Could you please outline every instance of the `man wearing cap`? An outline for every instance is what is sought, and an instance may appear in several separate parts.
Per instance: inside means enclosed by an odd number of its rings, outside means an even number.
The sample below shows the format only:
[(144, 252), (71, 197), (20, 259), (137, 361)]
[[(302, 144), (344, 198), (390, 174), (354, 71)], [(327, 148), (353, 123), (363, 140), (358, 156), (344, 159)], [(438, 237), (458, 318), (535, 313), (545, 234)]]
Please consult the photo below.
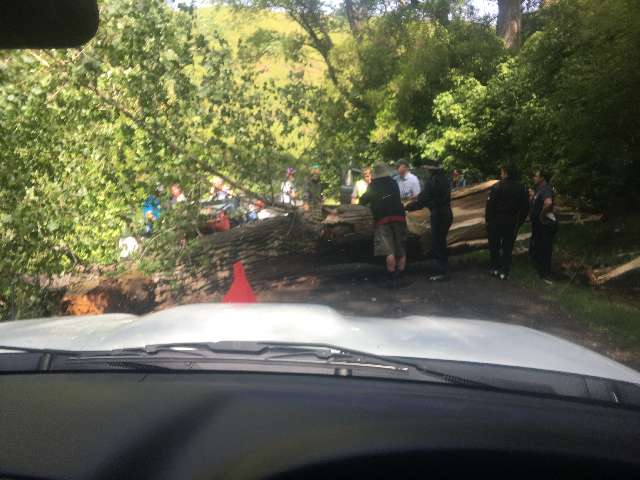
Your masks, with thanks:
[(367, 190), (360, 199), (359, 203), (370, 207), (375, 222), (374, 239), (374, 256), (385, 256), (388, 281), (393, 283), (404, 272), (406, 264), (406, 251), (407, 229), (404, 209), (400, 197), (400, 191), (398, 185), (390, 176), (387, 166), (379, 162), (373, 169), (373, 179)]
[(311, 175), (309, 180), (305, 186), (303, 198), (304, 202), (304, 209), (307, 210), (321, 206), (324, 198), (323, 189), (324, 189), (320, 175), (320, 167), (317, 163), (311, 166)]
[(429, 175), (424, 188), (416, 200), (405, 207), (408, 211), (418, 210), (425, 207), (430, 209), (431, 241), (431, 255), (434, 260), (436, 273), (428, 278), (433, 281), (448, 280), (447, 234), (452, 223), (453, 216), (450, 204), (451, 200), (451, 189), (449, 180), (438, 163), (430, 159), (426, 165)]
[(396, 162), (396, 164), (398, 175), (394, 178), (398, 184), (402, 201), (404, 202), (416, 199), (421, 192), (420, 181), (414, 174), (410, 172), (410, 165), (406, 160), (401, 159)]

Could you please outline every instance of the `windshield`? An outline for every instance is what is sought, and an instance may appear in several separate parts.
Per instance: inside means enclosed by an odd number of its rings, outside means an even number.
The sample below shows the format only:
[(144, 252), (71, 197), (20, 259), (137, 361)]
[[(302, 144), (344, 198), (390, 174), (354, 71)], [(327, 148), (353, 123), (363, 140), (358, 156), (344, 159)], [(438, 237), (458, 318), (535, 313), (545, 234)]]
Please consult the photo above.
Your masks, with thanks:
[(100, 27), (95, 37), (80, 49), (0, 51), (0, 345), (65, 350), (108, 350), (185, 342), (258, 341), (323, 343), (377, 355), (444, 360), (559, 371), (640, 382), (640, 300), (640, 268), (640, 69), (640, 10), (634, 0), (426, 0), (415, 2), (356, 0), (264, 0), (220, 1), (100, 0)]

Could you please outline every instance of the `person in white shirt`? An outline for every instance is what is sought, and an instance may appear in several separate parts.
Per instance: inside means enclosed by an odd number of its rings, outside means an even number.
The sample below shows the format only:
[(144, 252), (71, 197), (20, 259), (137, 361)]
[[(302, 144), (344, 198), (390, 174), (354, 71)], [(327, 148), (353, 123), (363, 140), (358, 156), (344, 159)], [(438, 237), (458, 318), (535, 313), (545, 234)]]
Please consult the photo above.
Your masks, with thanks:
[(210, 181), (211, 186), (210, 191), (210, 201), (222, 201), (229, 200), (233, 195), (232, 190), (227, 186), (222, 178), (218, 176), (213, 176)]
[(410, 172), (410, 168), (409, 164), (406, 160), (402, 159), (396, 163), (398, 174), (395, 178), (400, 190), (400, 195), (403, 202), (411, 200), (415, 200), (421, 191), (420, 182), (416, 176)]
[(287, 177), (285, 181), (281, 184), (280, 193), (280, 199), (281, 203), (287, 204), (294, 205), (296, 204), (297, 194), (295, 184), (295, 169), (290, 166), (287, 170)]
[(362, 197), (368, 188), (372, 180), (372, 172), (370, 167), (365, 167), (362, 172), (363, 178), (356, 182), (353, 191), (351, 204), (358, 204), (360, 197)]

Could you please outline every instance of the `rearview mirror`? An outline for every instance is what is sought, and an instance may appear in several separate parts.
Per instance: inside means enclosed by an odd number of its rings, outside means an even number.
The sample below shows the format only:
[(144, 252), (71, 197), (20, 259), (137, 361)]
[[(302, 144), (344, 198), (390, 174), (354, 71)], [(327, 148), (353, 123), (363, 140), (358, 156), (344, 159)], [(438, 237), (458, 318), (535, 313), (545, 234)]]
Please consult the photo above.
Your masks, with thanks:
[(99, 16), (97, 0), (2, 0), (0, 10), (0, 49), (33, 48), (67, 48), (78, 47), (89, 41), (96, 33), (99, 22)]

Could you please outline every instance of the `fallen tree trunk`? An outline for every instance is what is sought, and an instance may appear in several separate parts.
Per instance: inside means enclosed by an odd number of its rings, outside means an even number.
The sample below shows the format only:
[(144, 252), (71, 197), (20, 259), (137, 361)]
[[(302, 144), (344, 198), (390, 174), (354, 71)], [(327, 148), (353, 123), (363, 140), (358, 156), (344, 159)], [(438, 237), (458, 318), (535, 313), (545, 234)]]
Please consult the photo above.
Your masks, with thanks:
[[(339, 249), (340, 245), (363, 242), (372, 243), (374, 225), (370, 210), (366, 207), (355, 205), (343, 205), (336, 207), (325, 207), (312, 212), (297, 212), (246, 225), (199, 239), (189, 257), (182, 262), (181, 270), (199, 272), (206, 275), (209, 281), (228, 281), (232, 264), (241, 259), (247, 272), (256, 271), (274, 258), (294, 255), (317, 256)], [(491, 181), (452, 193), (454, 219), (449, 236), (450, 243), (486, 238), (486, 230), (484, 224), (484, 208), (487, 191), (495, 182)], [(410, 235), (415, 239), (429, 239), (429, 213), (427, 209), (407, 214)], [(428, 247), (422, 254), (428, 253)], [(427, 247), (429, 242), (423, 242)]]
[[(357, 258), (367, 261), (373, 254), (373, 220), (369, 208), (355, 205), (343, 205), (338, 207), (327, 207), (311, 212), (293, 212), (285, 216), (272, 218), (200, 238), (179, 262), (179, 266), (169, 277), (156, 279), (153, 287), (145, 284), (140, 289), (154, 292), (156, 304), (168, 305), (175, 299), (194, 301), (209, 301), (227, 289), (230, 283), (233, 262), (242, 261), (249, 277), (254, 283), (269, 278), (300, 274), (302, 269), (313, 271), (314, 266), (329, 262), (352, 261)], [(149, 306), (149, 299), (143, 295), (143, 301), (131, 301), (136, 289), (128, 288), (130, 283), (108, 279), (90, 281), (76, 286), (68, 291), (63, 301), (63, 311), (73, 314), (102, 313), (134, 309), (138, 311)], [(452, 193), (452, 205), (454, 219), (448, 241), (451, 246), (487, 239), (484, 221), (484, 207), (487, 191), (494, 182), (487, 182)], [(429, 212), (425, 210), (407, 213), (412, 259), (421, 258), (428, 254), (430, 246)], [(176, 291), (171, 285), (179, 285)]]
[[(485, 239), (480, 239), (456, 242), (454, 243), (449, 243), (448, 247), (448, 251), (449, 255), (461, 254), (475, 250), (484, 249), (488, 249), (489, 245), (488, 239), (484, 238)], [(522, 234), (518, 234), (516, 238), (516, 242), (524, 241), (530, 239), (531, 235), (530, 233), (526, 233)]]
[[(488, 191), (497, 181), (489, 181), (481, 184), (459, 190), (452, 193), (453, 223), (449, 232), (448, 239), (448, 245), (461, 242), (486, 238), (486, 228), (484, 222), (485, 205)], [(373, 223), (369, 208), (353, 205), (343, 205), (332, 209), (324, 208), (327, 212), (323, 222), (323, 236), (338, 242), (351, 242), (357, 236), (371, 238), (373, 231)], [(407, 212), (407, 224), (410, 236), (418, 237), (423, 248), (423, 255), (429, 253), (430, 243), (429, 209), (424, 209), (414, 212)]]

